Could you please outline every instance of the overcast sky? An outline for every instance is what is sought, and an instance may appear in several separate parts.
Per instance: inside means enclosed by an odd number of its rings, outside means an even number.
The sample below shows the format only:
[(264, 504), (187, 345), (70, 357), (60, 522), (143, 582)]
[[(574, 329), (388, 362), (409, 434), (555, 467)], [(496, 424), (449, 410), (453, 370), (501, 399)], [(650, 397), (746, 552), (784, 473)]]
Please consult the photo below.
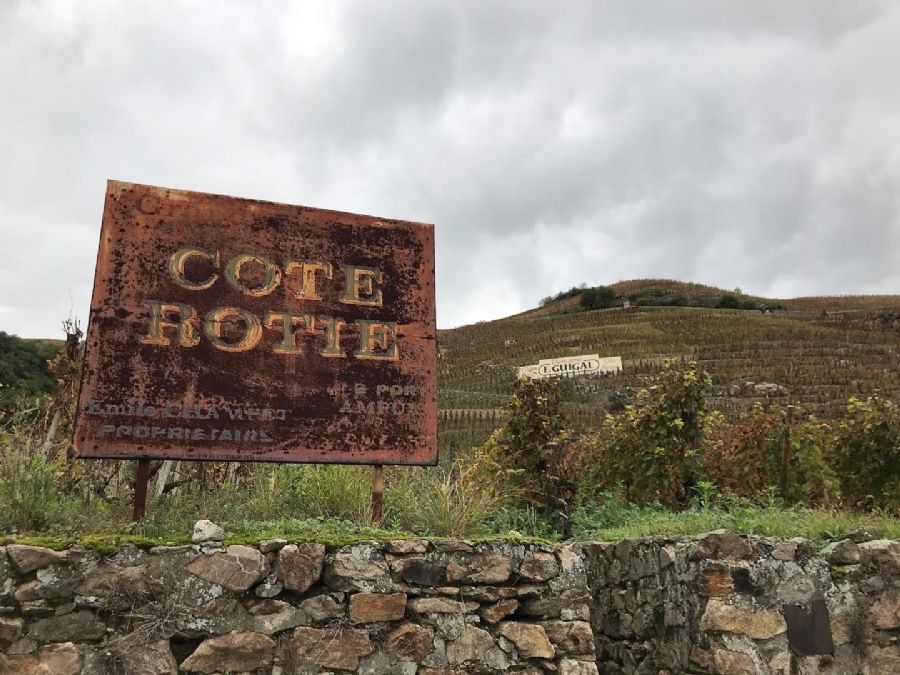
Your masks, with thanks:
[(60, 322), (70, 314), (87, 319), (106, 178), (110, 178), (435, 223), (439, 328), (495, 318), (533, 306), (544, 296), (582, 282), (592, 285), (642, 277), (678, 278), (779, 297), (813, 294), (900, 292), (900, 2), (859, 0), (506, 2), (283, 2), (0, 1), (0, 329), (27, 337), (60, 337)]

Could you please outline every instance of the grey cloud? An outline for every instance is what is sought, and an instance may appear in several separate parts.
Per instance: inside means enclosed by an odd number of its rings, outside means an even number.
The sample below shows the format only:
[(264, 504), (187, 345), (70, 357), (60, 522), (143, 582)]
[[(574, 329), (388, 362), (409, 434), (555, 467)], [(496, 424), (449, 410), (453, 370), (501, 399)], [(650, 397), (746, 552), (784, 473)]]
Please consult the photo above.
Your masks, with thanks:
[[(52, 335), (69, 310), (71, 292), (77, 314), (86, 318), (105, 178), (116, 178), (432, 222), (437, 225), (439, 325), (446, 326), (518, 312), (548, 294), (575, 284), (652, 276), (680, 278), (765, 294), (895, 291), (900, 232), (899, 83), (891, 72), (900, 55), (900, 9), (892, 2), (759, 1), (733, 2), (524, 2), (134, 3), (109, 1), (93, 3), (9, 2), (0, 4), (0, 133), (0, 230), (6, 257), (0, 271), (0, 329), (36, 336)], [(35, 259), (52, 267), (31, 284)]]

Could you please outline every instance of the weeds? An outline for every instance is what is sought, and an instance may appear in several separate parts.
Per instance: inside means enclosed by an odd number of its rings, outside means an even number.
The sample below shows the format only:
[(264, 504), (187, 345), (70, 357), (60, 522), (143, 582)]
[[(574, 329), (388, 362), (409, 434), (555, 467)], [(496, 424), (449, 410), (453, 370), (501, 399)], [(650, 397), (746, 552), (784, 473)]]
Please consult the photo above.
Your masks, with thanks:
[(64, 495), (61, 467), (46, 460), (41, 450), (40, 441), (29, 425), (18, 419), (16, 423), (9, 423), (0, 429), (0, 517), (0, 531), (35, 531), (44, 530), (61, 521), (66, 521), (71, 513), (77, 510), (76, 501)]

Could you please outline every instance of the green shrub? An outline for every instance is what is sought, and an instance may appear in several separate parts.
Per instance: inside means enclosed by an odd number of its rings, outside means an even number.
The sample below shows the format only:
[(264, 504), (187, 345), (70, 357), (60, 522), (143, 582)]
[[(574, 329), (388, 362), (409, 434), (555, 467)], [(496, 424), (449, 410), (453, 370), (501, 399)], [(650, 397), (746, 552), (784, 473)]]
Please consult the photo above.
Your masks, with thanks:
[(848, 402), (846, 415), (836, 423), (832, 454), (844, 497), (852, 505), (870, 506), (870, 502), (889, 509), (900, 510), (900, 408), (893, 402), (876, 394), (863, 400), (855, 397)]
[(618, 304), (615, 293), (611, 288), (604, 286), (598, 286), (593, 288), (585, 289), (581, 294), (580, 299), (580, 303), (582, 307), (589, 310), (602, 309), (612, 307)]
[(371, 524), (372, 468), (361, 466), (322, 465), (293, 465), (279, 468), (277, 480), (277, 490), (285, 495), (284, 506), (292, 516), (305, 518), (327, 517), (362, 524)]
[(623, 485), (626, 500), (641, 503), (659, 502), (676, 507), (685, 507), (690, 499), (690, 488), (700, 477), (699, 452), (702, 420), (705, 413), (705, 396), (711, 386), (709, 375), (692, 362), (685, 366), (671, 361), (653, 385), (638, 392), (632, 405), (628, 405), (620, 414), (607, 416), (600, 430), (581, 441), (582, 448), (579, 487), (581, 503), (593, 503), (604, 493)]
[(786, 504), (823, 505), (828, 506), (837, 502), (840, 490), (836, 474), (828, 462), (829, 426), (814, 418), (805, 416), (802, 410), (794, 405), (784, 409), (775, 407), (767, 411), (758, 406), (733, 423), (726, 423), (722, 414), (713, 414), (707, 419), (702, 452), (703, 476), (718, 487), (757, 502), (767, 500), (773, 489)]
[(486, 535), (516, 535), (528, 538), (536, 538), (548, 540), (555, 540), (559, 538), (559, 533), (556, 528), (558, 524), (549, 519), (545, 512), (529, 505), (523, 506), (506, 506), (498, 508), (481, 524), (480, 533)]
[(574, 505), (578, 467), (577, 449), (566, 430), (567, 423), (562, 411), (560, 388), (556, 380), (518, 380), (503, 424), (477, 452), (473, 470), (478, 473), (483, 484), (502, 485), (515, 503), (532, 505), (543, 509), (547, 515), (559, 520), (559, 524), (564, 531), (568, 530), (569, 516)]
[(739, 309), (743, 306), (741, 302), (736, 296), (729, 294), (724, 294), (720, 299), (718, 303), (718, 307), (722, 308), (731, 309)]
[(7, 426), (0, 431), (0, 531), (39, 531), (63, 524), (72, 509), (72, 500), (64, 495), (61, 467), (47, 462), (43, 456), (39, 442), (21, 428), (11, 428)]
[(482, 483), (467, 472), (467, 465), (458, 461), (453, 467), (395, 467), (385, 474), (385, 522), (394, 528), (425, 535), (462, 537), (476, 532), (506, 498), (492, 483)]

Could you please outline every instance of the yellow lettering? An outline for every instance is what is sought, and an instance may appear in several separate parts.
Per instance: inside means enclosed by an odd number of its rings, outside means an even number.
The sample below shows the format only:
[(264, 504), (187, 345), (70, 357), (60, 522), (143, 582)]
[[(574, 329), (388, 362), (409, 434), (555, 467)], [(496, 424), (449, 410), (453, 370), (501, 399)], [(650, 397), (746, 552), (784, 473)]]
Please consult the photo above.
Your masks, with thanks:
[(360, 332), (360, 349), (354, 352), (354, 356), (360, 359), (397, 361), (399, 357), (396, 339), (396, 324), (392, 322), (384, 322), (364, 320), (360, 320), (356, 322)]
[(326, 262), (302, 260), (301, 261), (289, 260), (285, 262), (285, 274), (290, 275), (296, 270), (300, 270), (299, 281), (299, 287), (295, 294), (298, 299), (319, 301), (323, 298), (317, 293), (316, 284), (316, 272), (320, 270), (327, 279), (333, 279), (333, 269), (331, 264)]
[(340, 346), (340, 334), (341, 328), (347, 324), (342, 318), (336, 318), (328, 316), (319, 316), (317, 319), (325, 324), (325, 346), (320, 350), (319, 354), (324, 357), (339, 358), (346, 357)]
[[(154, 300), (145, 300), (141, 303), (148, 307), (149, 317), (148, 333), (139, 341), (143, 344), (166, 346), (170, 344), (170, 339), (163, 334), (165, 328), (178, 328), (178, 341), (181, 347), (193, 347), (199, 343), (201, 337), (197, 334), (196, 313), (193, 307), (179, 303), (165, 303)], [(179, 316), (178, 320), (174, 321), (167, 317), (174, 314)]]
[(219, 256), (218, 251), (211, 253), (202, 249), (186, 247), (178, 250), (170, 257), (168, 267), (169, 273), (175, 283), (184, 288), (190, 290), (204, 290), (210, 288), (218, 278), (218, 274), (212, 274), (205, 280), (201, 282), (193, 282), (185, 278), (185, 265), (188, 258), (193, 256), (197, 256), (209, 260), (216, 269), (219, 265)]
[(345, 276), (345, 285), (344, 292), (339, 301), (345, 304), (372, 306), (382, 306), (382, 291), (374, 288), (376, 283), (381, 284), (383, 280), (383, 275), (381, 271), (375, 268), (353, 266), (340, 264)]
[[(254, 314), (235, 307), (224, 307), (214, 309), (207, 314), (204, 321), (204, 334), (217, 349), (228, 352), (240, 352), (252, 350), (260, 341), (262, 334), (262, 327), (259, 320)], [(222, 324), (231, 317), (239, 317), (245, 325), (243, 336), (236, 342), (225, 342), (222, 338)]]
[(266, 329), (282, 329), (282, 341), (272, 350), (278, 354), (302, 354), (302, 349), (297, 343), (296, 334), (293, 329), (303, 324), (308, 332), (313, 332), (315, 328), (315, 318), (311, 315), (298, 315), (285, 312), (273, 312), (269, 311), (265, 314), (263, 322)]
[[(225, 267), (224, 274), (227, 283), (244, 294), (254, 297), (261, 297), (269, 294), (277, 287), (281, 279), (281, 270), (269, 259), (262, 256), (250, 254), (239, 254), (228, 260)], [(254, 288), (246, 284), (241, 278), (241, 269), (248, 263), (256, 263), (264, 268), (265, 276), (261, 285)]]

